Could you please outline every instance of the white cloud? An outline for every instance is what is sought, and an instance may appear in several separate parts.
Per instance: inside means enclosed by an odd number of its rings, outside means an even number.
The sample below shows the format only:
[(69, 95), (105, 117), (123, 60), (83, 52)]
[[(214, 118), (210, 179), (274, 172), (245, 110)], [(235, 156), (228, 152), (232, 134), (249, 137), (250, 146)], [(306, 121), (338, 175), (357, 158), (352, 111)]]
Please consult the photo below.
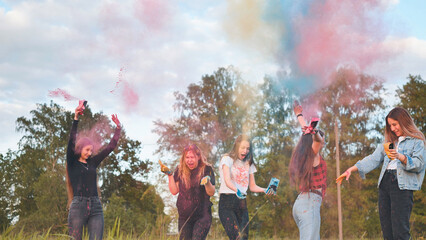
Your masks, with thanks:
[[(278, 68), (276, 61), (260, 51), (229, 42), (223, 30), (222, 24), (226, 10), (226, 1), (178, 1), (169, 3), (170, 13), (165, 24), (156, 29), (148, 28), (136, 14), (134, 0), (128, 0), (117, 2), (104, 0), (98, 1), (75, 0), (53, 1), (22, 1), (8, 0), (4, 2), (11, 8), (7, 11), (0, 11), (0, 85), (2, 89), (0, 96), (0, 104), (10, 104), (10, 101), (21, 106), (21, 111), (9, 112), (0, 108), (0, 114), (5, 117), (2, 123), (7, 125), (9, 130), (0, 137), (0, 142), (8, 142), (14, 134), (13, 127), (16, 118), (26, 114), (35, 107), (35, 103), (49, 102), (48, 91), (60, 88), (79, 98), (87, 98), (93, 111), (102, 111), (107, 114), (118, 113), (127, 124), (129, 132), (138, 133), (133, 136), (144, 142), (155, 142), (155, 135), (149, 132), (153, 128), (152, 120), (160, 118), (166, 121), (172, 116), (175, 91), (185, 92), (188, 84), (199, 82), (204, 74), (211, 74), (219, 67), (225, 67), (232, 64), (240, 70), (244, 79), (254, 82), (260, 82), (265, 74), (274, 75)], [(404, 79), (410, 73), (415, 74), (415, 70), (424, 69), (424, 60), (426, 55), (425, 42), (417, 39), (389, 40), (389, 47), (405, 49), (404, 54), (386, 63), (372, 67), (372, 72), (379, 73), (387, 79)], [(125, 68), (122, 78), (129, 83), (133, 90), (139, 94), (139, 107), (132, 112), (124, 112), (125, 107), (119, 95), (110, 93), (119, 79), (119, 75), (121, 67)], [(70, 110), (74, 109), (74, 103), (66, 102), (61, 99), (53, 99)]]
[(404, 38), (391, 37), (385, 42), (385, 46), (389, 51), (394, 53), (395, 55), (386, 62), (379, 62), (373, 65), (369, 68), (369, 72), (381, 76), (390, 84), (398, 84), (401, 86), (407, 81), (406, 79), (409, 74), (414, 75), (421, 75), (424, 79), (426, 75), (426, 41), (414, 37)]

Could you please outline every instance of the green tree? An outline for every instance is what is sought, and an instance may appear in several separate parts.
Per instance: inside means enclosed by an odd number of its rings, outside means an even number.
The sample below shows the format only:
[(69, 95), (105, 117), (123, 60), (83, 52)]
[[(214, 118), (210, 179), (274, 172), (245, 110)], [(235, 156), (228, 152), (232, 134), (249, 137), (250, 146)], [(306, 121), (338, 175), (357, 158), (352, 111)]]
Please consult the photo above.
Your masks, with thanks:
[[(67, 218), (66, 204), (67, 200), (65, 180), (65, 156), (73, 115), (70, 111), (65, 110), (57, 104), (51, 102), (50, 105), (44, 104), (38, 104), (37, 109), (31, 111), (31, 118), (20, 117), (17, 121), (17, 130), (24, 134), (19, 143), (19, 148), (12, 160), (12, 187), (13, 191), (11, 195), (12, 211), (11, 215), (19, 219), (16, 230), (25, 226), (26, 231), (36, 231), (45, 230), (51, 227), (53, 232), (64, 232), (66, 228)], [(145, 175), (149, 169), (147, 160), (141, 160), (138, 155), (141, 147), (140, 142), (127, 138), (124, 130), (122, 130), (118, 147), (102, 163), (99, 170), (99, 182), (101, 186), (104, 206), (108, 210), (109, 199), (114, 193), (123, 198), (123, 208), (133, 207), (133, 217), (141, 219), (148, 223), (140, 227), (151, 227), (137, 230), (143, 231), (148, 230), (157, 224), (157, 218), (162, 217), (164, 205), (155, 191), (150, 191), (145, 201), (141, 197), (146, 189), (150, 188), (149, 184), (145, 182), (147, 178)], [(78, 134), (90, 136), (94, 142), (104, 145), (110, 141), (113, 130), (108, 117), (101, 113), (92, 114), (89, 105), (80, 120)], [(118, 216), (105, 214), (105, 219), (122, 217)], [(129, 223), (130, 229), (136, 230), (135, 226)], [(153, 211), (157, 214), (147, 215)]]
[(258, 171), (255, 176), (257, 184), (261, 186), (267, 186), (272, 176), (280, 179), (280, 183), (277, 196), (273, 197), (267, 197), (263, 194), (250, 194), (248, 197), (250, 216), (254, 217), (250, 226), (252, 232), (261, 232), (268, 237), (277, 236), (296, 236), (297, 232), (297, 228), (292, 217), (292, 205), (298, 193), (289, 184), (288, 166), (294, 144), (295, 132), (301, 128), (295, 125), (295, 119), (293, 115), (292, 105), (294, 97), (290, 90), (288, 89), (278, 81), (265, 76), (263, 84), (260, 85), (261, 97), (257, 102), (256, 107), (256, 126), (253, 143), (257, 152), (255, 156)]
[[(322, 205), (322, 236), (329, 237), (336, 237), (337, 213), (337, 189), (335, 181), (336, 177), (336, 139), (334, 128), (336, 122), (339, 130), (340, 168), (341, 173), (359, 160), (372, 153), (378, 144), (382, 141), (384, 121), (384, 107), (383, 100), (380, 96), (384, 92), (383, 83), (375, 77), (363, 74), (348, 68), (341, 68), (334, 74), (332, 84), (307, 99), (307, 101), (318, 100), (321, 114), (321, 121), (319, 126), (326, 134), (326, 145), (322, 152), (323, 156), (326, 161), (328, 170), (327, 193)], [(357, 238), (362, 236), (367, 237), (375, 237), (380, 236), (380, 222), (378, 218), (377, 199), (377, 182), (379, 170), (375, 170), (367, 175), (367, 179), (363, 181), (357, 176), (353, 176), (349, 183), (343, 182), (342, 189), (343, 235)]]
[(422, 79), (420, 75), (414, 76), (410, 74), (407, 78), (409, 81), (400, 88), (398, 87), (396, 96), (398, 97), (400, 101), (398, 105), (408, 110), (410, 113), (417, 127), (426, 135), (426, 108), (425, 110), (426, 102), (426, 81)]
[[(223, 154), (227, 152), (231, 149), (236, 137), (243, 133), (250, 135), (254, 133), (255, 122), (253, 119), (256, 108), (257, 94), (255, 90), (241, 78), (239, 73), (234, 67), (220, 68), (211, 75), (204, 75), (199, 83), (189, 85), (186, 94), (175, 92), (176, 101), (173, 107), (177, 113), (177, 117), (170, 121), (166, 122), (162, 120), (155, 121), (155, 127), (154, 132), (160, 136), (157, 142), (159, 146), (157, 152), (163, 154), (167, 153), (176, 155), (175, 162), (179, 157), (184, 147), (190, 142), (197, 143), (203, 151), (211, 164), (216, 165)], [(217, 227), (219, 232), (225, 232), (218, 219), (213, 218), (212, 231)], [(216, 171), (216, 186), (219, 186), (220, 179)], [(213, 207), (218, 206), (215, 203)], [(215, 202), (214, 198), (211, 202)]]
[(13, 178), (14, 180), (13, 171), (14, 172), (12, 159), (14, 158), (14, 153), (10, 150), (4, 155), (0, 153), (0, 233), (5, 229), (10, 226), (11, 222), (13, 218), (12, 211), (12, 200), (11, 198), (12, 194)]
[[(58, 223), (63, 223), (66, 218), (66, 201), (57, 203), (63, 206), (62, 211), (50, 211), (50, 203), (41, 195), (46, 194), (55, 193), (51, 197), (56, 200), (59, 192), (65, 194), (64, 188), (53, 189), (57, 186), (65, 186), (63, 174), (52, 174), (64, 169), (65, 158), (64, 155), (68, 137), (68, 129), (72, 120), (71, 113), (66, 111), (58, 105), (51, 102), (50, 105), (44, 104), (38, 104), (37, 109), (31, 111), (32, 118), (30, 119), (23, 117), (18, 118), (16, 122), (16, 129), (24, 134), (19, 143), (19, 148), (13, 161), (16, 167), (14, 173), (15, 177), (13, 185), (14, 192), (13, 196), (14, 208), (14, 213), (19, 219), (18, 226), (25, 226), (28, 230), (45, 229), (51, 226), (59, 226)], [(45, 181), (50, 178), (52, 185), (43, 185), (38, 181)], [(45, 216), (46, 213), (51, 213), (51, 215)]]
[(180, 154), (182, 150), (189, 142), (196, 142), (204, 152), (208, 158), (210, 163), (216, 163), (222, 154), (229, 151), (236, 137), (242, 133), (250, 133), (253, 120), (250, 118), (256, 98), (254, 90), (246, 83), (241, 78), (238, 72), (231, 66), (227, 68), (220, 68), (211, 75), (205, 75), (199, 84), (190, 84), (185, 95), (175, 91), (176, 102), (173, 107), (179, 116), (169, 124), (160, 120), (155, 121), (156, 126), (154, 130), (160, 137), (157, 142), (159, 146), (158, 153), (166, 153)]

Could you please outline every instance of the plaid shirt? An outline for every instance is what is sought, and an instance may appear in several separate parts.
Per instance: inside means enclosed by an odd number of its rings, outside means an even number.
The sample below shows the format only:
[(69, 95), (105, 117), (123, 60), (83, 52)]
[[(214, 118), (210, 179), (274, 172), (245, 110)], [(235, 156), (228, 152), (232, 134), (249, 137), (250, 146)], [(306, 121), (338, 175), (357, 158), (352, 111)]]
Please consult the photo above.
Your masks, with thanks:
[(327, 184), (326, 186), (327, 174), (327, 168), (326, 163), (322, 157), (321, 155), (320, 157), (320, 164), (313, 168), (313, 169), (311, 177), (310, 186), (311, 186), (309, 190), (307, 189), (299, 189), (303, 192), (307, 192), (310, 191), (314, 192), (316, 190), (321, 190), (322, 197), (324, 197), (326, 190)]

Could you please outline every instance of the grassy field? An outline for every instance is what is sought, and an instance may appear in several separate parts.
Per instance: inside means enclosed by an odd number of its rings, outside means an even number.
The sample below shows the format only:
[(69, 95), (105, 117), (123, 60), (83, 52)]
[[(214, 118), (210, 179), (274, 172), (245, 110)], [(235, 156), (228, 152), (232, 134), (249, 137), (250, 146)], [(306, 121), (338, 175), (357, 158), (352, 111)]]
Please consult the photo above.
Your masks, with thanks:
[[(120, 222), (116, 221), (113, 227), (109, 229), (104, 232), (104, 240), (177, 240), (179, 239), (177, 234), (173, 235), (166, 233), (155, 234), (152, 232), (148, 233), (148, 232), (140, 234), (132, 234), (120, 232)], [(51, 233), (50, 230), (43, 233), (31, 233), (33, 234), (26, 233), (23, 228), (18, 232), (12, 226), (3, 232), (0, 236), (0, 240), (51, 240), (55, 239), (62, 240), (60, 239), (66, 240), (70, 239), (67, 233), (60, 234), (56, 233)], [(210, 231), (207, 240), (225, 240), (229, 239), (222, 233), (217, 231)], [(254, 240), (297, 240), (298, 238), (268, 238), (256, 236), (256, 233), (252, 232), (249, 239)], [(86, 231), (82, 239), (89, 240), (87, 233)], [(421, 237), (419, 238), (413, 238), (413, 240), (425, 240), (426, 238)], [(382, 238), (361, 238), (362, 239), (378, 240)], [(324, 240), (338, 240), (335, 238), (327, 238), (329, 239), (321, 238)], [(355, 240), (355, 238), (348, 238), (344, 237), (345, 240)], [(356, 240), (361, 239), (356, 237)]]

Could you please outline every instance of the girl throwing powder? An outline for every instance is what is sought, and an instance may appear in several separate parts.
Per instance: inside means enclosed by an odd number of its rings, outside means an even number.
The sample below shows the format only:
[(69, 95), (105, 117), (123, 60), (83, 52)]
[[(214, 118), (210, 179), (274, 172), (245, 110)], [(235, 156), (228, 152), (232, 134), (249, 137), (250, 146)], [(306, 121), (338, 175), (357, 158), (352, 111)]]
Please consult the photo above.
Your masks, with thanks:
[(113, 137), (109, 144), (101, 151), (92, 157), (93, 145), (91, 140), (87, 138), (81, 138), (76, 144), (77, 127), (79, 122), (78, 117), (83, 113), (84, 107), (82, 100), (79, 105), (75, 110), (74, 120), (71, 129), (66, 158), (67, 162), (67, 185), (68, 197), (72, 199), (69, 211), (68, 221), (69, 235), (78, 240), (82, 239), (82, 234), (83, 226), (87, 226), (90, 240), (99, 240), (103, 238), (103, 234), (104, 222), (102, 205), (98, 196), (97, 187), (97, 175), (96, 170), (100, 163), (114, 150), (117, 145), (121, 130), (120, 123), (116, 115), (112, 115), (112, 120), (117, 126)]

